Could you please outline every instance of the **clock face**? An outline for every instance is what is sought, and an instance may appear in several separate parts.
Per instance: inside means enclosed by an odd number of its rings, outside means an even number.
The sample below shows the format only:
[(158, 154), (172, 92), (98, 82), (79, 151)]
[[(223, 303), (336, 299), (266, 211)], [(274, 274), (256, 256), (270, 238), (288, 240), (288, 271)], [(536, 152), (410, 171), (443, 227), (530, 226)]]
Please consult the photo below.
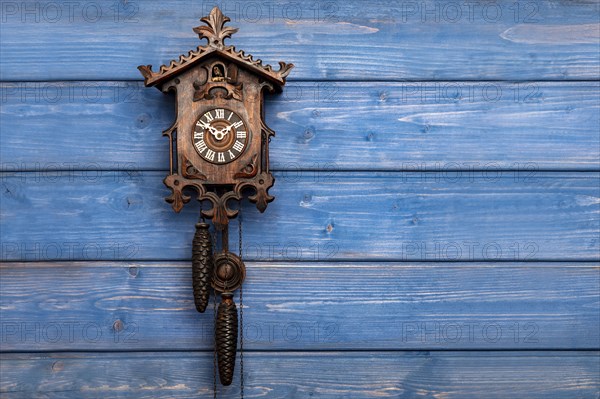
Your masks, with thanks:
[(193, 143), (196, 150), (203, 159), (214, 164), (225, 164), (233, 161), (243, 154), (248, 140), (248, 132), (246, 124), (238, 114), (226, 108), (214, 108), (207, 111), (198, 118), (194, 127), (193, 136)]

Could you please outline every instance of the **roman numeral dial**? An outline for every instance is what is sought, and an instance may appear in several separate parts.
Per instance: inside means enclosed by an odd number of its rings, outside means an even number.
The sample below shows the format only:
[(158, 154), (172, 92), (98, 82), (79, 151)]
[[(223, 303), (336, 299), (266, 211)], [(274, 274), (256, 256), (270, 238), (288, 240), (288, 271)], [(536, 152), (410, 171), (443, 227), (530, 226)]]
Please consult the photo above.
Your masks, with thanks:
[(213, 108), (203, 113), (197, 120), (194, 126), (192, 137), (194, 147), (200, 156), (205, 160), (214, 164), (225, 164), (233, 161), (241, 156), (244, 152), (250, 135), (246, 124), (238, 114), (226, 108)]

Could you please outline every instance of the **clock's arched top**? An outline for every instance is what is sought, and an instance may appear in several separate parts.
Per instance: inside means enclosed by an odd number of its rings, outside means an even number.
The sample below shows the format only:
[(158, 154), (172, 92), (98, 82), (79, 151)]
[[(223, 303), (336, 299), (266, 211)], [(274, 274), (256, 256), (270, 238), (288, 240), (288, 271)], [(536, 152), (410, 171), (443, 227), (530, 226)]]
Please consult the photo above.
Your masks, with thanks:
[(233, 46), (226, 46), (223, 42), (239, 29), (224, 26), (231, 19), (223, 15), (219, 7), (214, 7), (208, 16), (201, 18), (202, 22), (206, 23), (206, 26), (198, 26), (193, 29), (201, 39), (207, 39), (207, 44), (180, 56), (178, 60), (173, 60), (167, 65), (162, 65), (157, 72), (152, 71), (152, 65), (141, 65), (137, 67), (144, 77), (146, 86), (156, 86), (160, 89), (163, 83), (187, 70), (211, 55), (217, 55), (246, 67), (252, 72), (275, 84), (276, 90), (280, 90), (294, 65), (279, 61), (280, 69), (275, 71), (271, 65), (263, 65), (260, 59), (255, 60), (251, 54), (247, 54), (242, 50), (238, 50)]

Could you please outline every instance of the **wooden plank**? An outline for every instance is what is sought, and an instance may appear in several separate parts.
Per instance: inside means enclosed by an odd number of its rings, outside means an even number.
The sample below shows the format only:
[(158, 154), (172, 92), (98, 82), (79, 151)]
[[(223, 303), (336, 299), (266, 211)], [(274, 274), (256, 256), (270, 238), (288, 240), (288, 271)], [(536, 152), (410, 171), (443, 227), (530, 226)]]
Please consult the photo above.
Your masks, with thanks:
[[(271, 160), (274, 168), (295, 176), (301, 170), (407, 170), (445, 172), (455, 170), (519, 170), (525, 174), (542, 170), (600, 170), (600, 134), (600, 86), (599, 82), (531, 83), (469, 82), (375, 83), (306, 82), (288, 85), (284, 94), (267, 103), (267, 122), (279, 134), (272, 142)], [(0, 129), (6, 133), (0, 136), (0, 154), (4, 171), (31, 170), (165, 170), (168, 163), (167, 140), (160, 134), (173, 122), (175, 106), (172, 98), (133, 82), (30, 82), (1, 84), (2, 98)]]
[[(533, 80), (541, 78), (560, 80), (599, 79), (599, 52), (598, 3), (593, 1), (566, 2), (557, 0), (538, 2), (517, 2), (506, 0), (494, 2), (418, 1), (332, 1), (312, 3), (292, 2), (241, 2), (232, 0), (217, 2), (240, 30), (230, 42), (276, 66), (281, 59), (298, 65), (290, 79), (419, 80)], [(215, 2), (180, 1), (176, 7), (160, 2), (139, 2), (115, 3), (111, 0), (105, 0), (87, 4), (41, 1), (33, 3), (3, 2), (0, 30), (3, 42), (0, 54), (1, 80), (102, 80), (141, 79), (136, 65), (166, 63), (200, 44), (191, 27), (199, 25), (199, 18), (207, 14)]]
[[(598, 348), (600, 343), (599, 265), (586, 263), (407, 263), (253, 263), (248, 263), (248, 275), (244, 292), (244, 317), (245, 347), (250, 350), (429, 349), (575, 349)], [(210, 350), (213, 346), (213, 313), (200, 314), (193, 308), (190, 263), (4, 263), (1, 270), (2, 351), (113, 350)]]
[[(278, 398), (362, 398), (385, 397), (394, 398), (441, 397), (450, 399), (519, 397), (525, 399), (541, 398), (545, 399), (564, 398), (597, 399), (599, 390), (598, 371), (600, 364), (598, 352), (536, 352), (532, 353), (462, 352), (436, 352), (292, 353), (271, 352), (267, 353), (247, 353), (244, 358), (245, 397)], [(97, 398), (108, 397), (131, 398), (175, 398), (208, 397), (212, 395), (212, 353), (176, 353), (62, 353), (58, 354), (19, 354), (3, 355), (0, 367), (3, 377), (0, 383), (3, 398)], [(219, 397), (239, 397), (238, 375), (230, 387), (219, 387)]]
[[(272, 191), (276, 198), (263, 215), (247, 202), (243, 207), (245, 258), (255, 260), (368, 260), (471, 261), (598, 260), (600, 255), (598, 173), (539, 173), (526, 177), (509, 172), (485, 172), (460, 175), (425, 175), (413, 173), (307, 173), (299, 177), (276, 174), (277, 181)], [(193, 202), (177, 215), (163, 199), (169, 192), (162, 184), (163, 172), (119, 172), (83, 171), (50, 173), (5, 173), (2, 177), (2, 201), (0, 205), (2, 220), (2, 259), (36, 261), (70, 260), (189, 260), (194, 221), (198, 218), (199, 206)], [(237, 248), (237, 234), (231, 234), (231, 247)]]

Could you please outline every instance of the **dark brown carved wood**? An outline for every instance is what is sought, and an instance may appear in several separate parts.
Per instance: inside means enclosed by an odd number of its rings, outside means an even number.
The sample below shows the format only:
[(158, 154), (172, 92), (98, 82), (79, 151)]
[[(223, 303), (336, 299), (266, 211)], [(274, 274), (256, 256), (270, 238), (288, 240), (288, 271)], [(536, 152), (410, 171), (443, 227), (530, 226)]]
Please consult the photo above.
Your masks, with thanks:
[(216, 6), (208, 16), (200, 19), (207, 25), (194, 28), (194, 32), (208, 42), (153, 72), (151, 64), (137, 67), (145, 78), (145, 86), (154, 86), (165, 93), (174, 92), (177, 100), (177, 114), (174, 124), (162, 134), (169, 138), (170, 172), (163, 182), (172, 192), (166, 199), (178, 213), (192, 197), (183, 193), (186, 188), (196, 189), (198, 201), (210, 201), (210, 208), (201, 210), (203, 218), (211, 219), (215, 228), (221, 232), (222, 251), (213, 255), (208, 225), (199, 222), (192, 247), (193, 281), (195, 305), (203, 313), (208, 303), (210, 286), (221, 294), (222, 302), (218, 309), (215, 332), (215, 338), (220, 379), (225, 386), (231, 384), (235, 365), (238, 331), (237, 309), (233, 300), (233, 292), (243, 284), (246, 271), (242, 258), (228, 251), (228, 221), (237, 216), (238, 210), (230, 208), (230, 201), (241, 200), (243, 193), (251, 193), (248, 197), (262, 213), (274, 198), (268, 193), (275, 181), (269, 169), (269, 142), (274, 133), (264, 122), (264, 92), (280, 91), (294, 65), (280, 62), (278, 71), (223, 42), (238, 30), (224, 25), (230, 21)]
[[(264, 92), (280, 91), (293, 66), (280, 61), (280, 69), (276, 71), (269, 66), (223, 42), (238, 30), (224, 25), (229, 21), (216, 6), (208, 16), (200, 19), (208, 25), (194, 28), (199, 37), (207, 40), (207, 44), (191, 51), (166, 65), (161, 66), (157, 72), (152, 71), (151, 65), (138, 67), (145, 79), (145, 86), (155, 86), (164, 92), (175, 91), (177, 99), (177, 117), (175, 123), (163, 133), (173, 142), (176, 157), (171, 159), (170, 174), (163, 182), (173, 193), (166, 199), (178, 213), (190, 198), (182, 193), (187, 186), (196, 189), (199, 199), (211, 202), (211, 209), (203, 210), (203, 216), (212, 219), (216, 227), (221, 231), (238, 212), (229, 207), (228, 200), (241, 200), (242, 190), (250, 188), (255, 191), (249, 198), (262, 213), (274, 198), (267, 193), (275, 180), (269, 170), (268, 153), (269, 137), (275, 133), (267, 127), (263, 119)], [(248, 140), (242, 153), (230, 162), (218, 164), (208, 161), (200, 155), (193, 141), (194, 127), (199, 119), (208, 111), (212, 117), (216, 109), (224, 109), (226, 113), (233, 112), (241, 117), (247, 128)], [(237, 154), (234, 149), (228, 148), (231, 153)], [(219, 133), (222, 129), (214, 129)]]

